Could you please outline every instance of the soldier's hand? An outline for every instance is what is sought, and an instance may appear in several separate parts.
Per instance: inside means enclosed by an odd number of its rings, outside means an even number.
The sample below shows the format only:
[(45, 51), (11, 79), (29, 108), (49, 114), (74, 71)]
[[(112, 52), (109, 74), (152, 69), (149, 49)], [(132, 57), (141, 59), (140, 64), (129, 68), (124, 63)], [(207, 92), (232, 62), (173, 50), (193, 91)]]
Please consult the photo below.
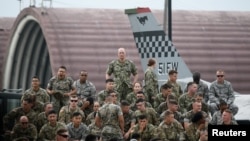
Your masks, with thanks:
[(63, 96), (65, 97), (69, 97), (70, 95), (70, 93), (64, 93)]
[(205, 123), (203, 123), (199, 125), (198, 129), (201, 130), (205, 128)]
[(128, 132), (124, 134), (124, 138), (127, 139), (128, 139), (130, 134), (128, 133), (130, 132)]

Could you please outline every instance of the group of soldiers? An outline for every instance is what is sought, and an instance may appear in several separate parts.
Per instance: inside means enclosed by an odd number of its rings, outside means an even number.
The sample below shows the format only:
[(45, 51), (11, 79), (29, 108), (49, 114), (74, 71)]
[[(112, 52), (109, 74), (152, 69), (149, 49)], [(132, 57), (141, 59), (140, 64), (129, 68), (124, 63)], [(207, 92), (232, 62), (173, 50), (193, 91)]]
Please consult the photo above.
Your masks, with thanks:
[[(225, 72), (217, 69), (216, 74), (217, 79), (211, 84), (210, 88), (200, 80), (200, 73), (197, 72), (193, 73), (193, 81), (188, 83), (186, 88), (181, 88), (177, 81), (178, 73), (175, 69), (170, 71), (168, 81), (159, 88), (157, 77), (154, 71), (156, 64), (156, 60), (152, 58), (148, 60), (148, 67), (144, 76), (145, 85), (138, 82), (138, 74), (137, 69), (133, 61), (126, 59), (126, 52), (124, 48), (118, 48), (118, 58), (109, 63), (106, 72), (106, 84), (105, 89), (97, 93), (94, 84), (87, 80), (88, 72), (85, 70), (80, 71), (79, 79), (74, 81), (71, 77), (67, 76), (67, 70), (65, 66), (60, 66), (56, 75), (50, 79), (46, 89), (41, 88), (39, 79), (36, 75), (32, 79), (32, 87), (25, 91), (21, 99), (21, 106), (12, 110), (4, 116), (3, 121), (6, 140), (55, 140), (60, 137), (69, 140), (83, 140), (87, 141), (87, 135), (95, 135), (97, 140), (108, 141), (112, 140), (121, 141), (178, 141), (207, 141), (207, 128), (208, 124), (218, 125), (223, 124), (237, 124), (233, 116), (238, 113), (238, 107), (234, 103), (234, 95), (232, 86), (230, 82), (225, 80)], [(56, 134), (61, 129), (65, 129), (65, 134)], [(131, 74), (134, 78), (131, 82)]]

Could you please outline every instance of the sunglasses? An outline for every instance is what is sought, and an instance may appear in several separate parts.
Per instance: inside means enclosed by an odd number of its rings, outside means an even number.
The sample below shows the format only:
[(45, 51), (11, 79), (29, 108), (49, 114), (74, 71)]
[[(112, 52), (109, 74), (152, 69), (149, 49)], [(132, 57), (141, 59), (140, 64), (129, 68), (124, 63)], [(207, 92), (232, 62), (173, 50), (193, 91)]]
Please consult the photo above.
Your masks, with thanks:
[(21, 124), (28, 124), (28, 122), (21, 122)]
[(58, 135), (63, 137), (64, 138), (68, 138), (68, 135), (62, 134), (58, 134)]
[(116, 97), (116, 95), (111, 95), (112, 97)]
[(79, 100), (69, 100), (72, 102), (77, 102)]
[(88, 76), (86, 75), (80, 75), (83, 76)]
[(217, 75), (217, 77), (224, 77), (224, 75)]

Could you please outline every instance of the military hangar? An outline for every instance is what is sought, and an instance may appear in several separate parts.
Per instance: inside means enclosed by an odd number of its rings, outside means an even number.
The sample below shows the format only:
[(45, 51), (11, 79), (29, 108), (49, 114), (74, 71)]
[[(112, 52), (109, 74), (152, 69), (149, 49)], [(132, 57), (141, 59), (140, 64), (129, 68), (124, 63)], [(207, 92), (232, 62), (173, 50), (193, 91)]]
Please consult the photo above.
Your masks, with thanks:
[[(122, 47), (127, 48), (127, 57), (135, 62), (139, 70), (139, 79), (142, 80), (144, 76), (128, 19), (123, 9), (85, 9), (53, 8), (33, 8), (35, 7), (22, 10), (15, 20), (9, 23), (13, 25), (7, 34), (2, 34), (6, 29), (0, 29), (1, 40), (0, 46), (1, 52), (0, 69), (1, 89), (26, 89), (30, 87), (31, 79), (32, 75), (38, 75), (42, 83), (42, 87), (46, 87), (48, 81), (51, 76), (55, 75), (59, 66), (64, 65), (68, 68), (68, 75), (78, 80), (78, 75), (80, 70), (87, 70), (89, 73), (88, 79), (96, 85), (98, 91), (104, 89), (105, 75), (105, 71), (108, 63), (113, 59), (117, 58), (117, 48)], [(232, 82), (235, 91), (242, 93), (250, 93), (250, 88), (248, 85), (250, 78), (249, 72), (250, 66), (249, 55), (250, 57), (250, 21), (249, 12), (201, 11), (172, 11), (173, 43), (187, 64), (191, 71), (197, 71), (201, 72), (203, 80), (211, 81), (215, 80), (215, 71), (220, 68), (226, 70), (226, 79)], [(163, 10), (153, 10), (153, 13), (162, 24)], [(0, 22), (0, 27), (4, 23)], [(8, 26), (3, 28), (9, 29)]]

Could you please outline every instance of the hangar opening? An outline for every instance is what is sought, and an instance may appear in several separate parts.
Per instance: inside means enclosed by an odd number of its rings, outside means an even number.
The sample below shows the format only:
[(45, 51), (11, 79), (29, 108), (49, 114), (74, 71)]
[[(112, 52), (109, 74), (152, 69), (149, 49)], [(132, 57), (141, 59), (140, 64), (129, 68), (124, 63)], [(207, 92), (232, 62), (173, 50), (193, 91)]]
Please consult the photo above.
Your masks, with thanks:
[(11, 40), (9, 46), (9, 50), (5, 62), (6, 63), (4, 73), (3, 89), (20, 89), (25, 90), (31, 87), (31, 80), (34, 75), (40, 77), (41, 87), (45, 88), (49, 79), (52, 75), (49, 53), (48, 52), (47, 44), (40, 26), (36, 19), (33, 16), (27, 15), (19, 22), (13, 34), (12, 35)]

